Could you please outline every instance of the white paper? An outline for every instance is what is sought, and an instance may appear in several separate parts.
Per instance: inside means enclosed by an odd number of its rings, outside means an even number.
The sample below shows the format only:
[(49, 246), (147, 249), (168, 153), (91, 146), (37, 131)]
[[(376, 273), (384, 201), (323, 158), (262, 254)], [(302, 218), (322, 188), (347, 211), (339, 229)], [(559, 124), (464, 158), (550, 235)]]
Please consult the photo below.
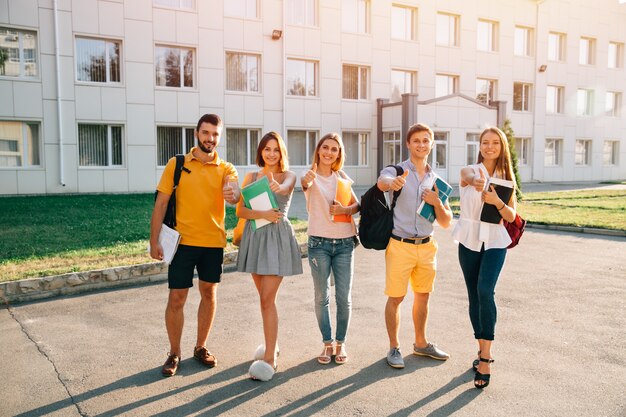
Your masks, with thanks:
[[(180, 241), (180, 233), (164, 224), (163, 223), (159, 237), (159, 242), (163, 250), (163, 261), (169, 265), (173, 259)], [(148, 252), (150, 252), (150, 247), (148, 244)]]
[[(273, 209), (272, 205), (269, 198), (268, 194), (264, 192), (253, 198), (249, 200), (250, 208), (253, 210), (264, 211)], [(262, 227), (271, 223), (265, 219), (254, 219), (257, 230)]]

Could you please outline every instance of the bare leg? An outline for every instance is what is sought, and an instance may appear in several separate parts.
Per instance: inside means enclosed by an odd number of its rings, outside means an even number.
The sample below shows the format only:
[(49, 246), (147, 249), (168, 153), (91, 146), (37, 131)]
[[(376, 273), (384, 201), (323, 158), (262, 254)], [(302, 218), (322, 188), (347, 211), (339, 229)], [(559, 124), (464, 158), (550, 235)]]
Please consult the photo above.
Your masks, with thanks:
[[(483, 339), (479, 339), (480, 351), (480, 357), (486, 359), (492, 359), (492, 355), (491, 351), (492, 341)], [(478, 371), (482, 374), (491, 374), (490, 367), (490, 363), (480, 361), (478, 367)], [(486, 383), (483, 381), (476, 381), (476, 384), (480, 386)]]
[(265, 343), (265, 350), (264, 361), (268, 363), (272, 366), (275, 366), (275, 360), (278, 331), (278, 324), (279, 320), (276, 305), (276, 300), (279, 288), (282, 281), (282, 277), (273, 275), (262, 275), (252, 274), (253, 279), (259, 293), (261, 311), (263, 324)]
[(390, 344), (390, 348), (399, 347), (399, 339), (400, 317), (400, 311), (399, 307), (404, 298), (405, 297), (388, 297), (385, 309), (385, 320)]
[(165, 312), (165, 323), (170, 345), (170, 354), (174, 354), (180, 357), (181, 355), (181, 346), (180, 346), (184, 322), (184, 307), (188, 293), (188, 289), (170, 289), (167, 306)]
[(196, 347), (205, 346), (214, 320), (216, 308), (216, 296), (217, 284), (201, 281), (199, 281), (199, 289), (201, 297), (201, 301), (198, 310), (198, 327)]
[(414, 302), (412, 311), (415, 333), (415, 345), (419, 348), (425, 348), (428, 342), (426, 336), (426, 332), (429, 304), (429, 293), (420, 293), (414, 292)]

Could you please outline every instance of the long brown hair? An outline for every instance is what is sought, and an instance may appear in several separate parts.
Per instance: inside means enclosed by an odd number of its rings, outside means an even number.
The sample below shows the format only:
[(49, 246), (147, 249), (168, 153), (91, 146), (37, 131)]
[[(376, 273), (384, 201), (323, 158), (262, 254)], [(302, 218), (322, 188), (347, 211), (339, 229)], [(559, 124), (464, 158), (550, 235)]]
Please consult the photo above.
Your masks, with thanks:
[[(503, 176), (507, 180), (513, 181), (515, 184), (515, 178), (513, 170), (509, 146), (507, 138), (503, 131), (496, 127), (488, 127), (480, 135), (479, 143), (482, 143), (482, 139), (484, 135), (490, 132), (495, 133), (500, 139), (501, 151), (496, 163), (495, 172)], [(477, 162), (482, 163), (484, 159), (481, 152), (479, 152)]]
[(281, 157), (280, 156), (279, 164), (280, 172), (286, 172), (289, 168), (287, 150), (284, 141), (279, 133), (274, 131), (270, 131), (264, 135), (260, 141), (257, 149), (256, 160), (256, 164), (260, 167), (265, 167), (265, 162), (262, 156), (262, 151), (267, 145), (270, 140), (275, 140), (277, 141)]
[(331, 165), (331, 170), (336, 172), (342, 169), (345, 159), (345, 150), (343, 142), (340, 135), (336, 133), (332, 132), (323, 136), (319, 141), (316, 146), (313, 161), (313, 165), (319, 164), (320, 160), (319, 153), (321, 146), (325, 141), (329, 139), (333, 140), (337, 142), (339, 146), (339, 154), (337, 160)]

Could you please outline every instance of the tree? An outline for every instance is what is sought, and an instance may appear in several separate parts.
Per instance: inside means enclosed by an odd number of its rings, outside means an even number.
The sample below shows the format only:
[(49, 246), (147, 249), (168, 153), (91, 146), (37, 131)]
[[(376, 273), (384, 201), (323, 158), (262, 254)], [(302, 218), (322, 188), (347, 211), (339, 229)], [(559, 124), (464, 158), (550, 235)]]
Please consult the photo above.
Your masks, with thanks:
[(518, 160), (517, 155), (515, 149), (515, 134), (511, 126), (511, 123), (509, 119), (506, 119), (502, 128), (502, 130), (505, 134), (508, 140), (510, 154), (513, 167), (513, 171), (515, 176), (516, 188), (516, 197), (519, 202), (523, 199), (520, 176), (518, 166)]

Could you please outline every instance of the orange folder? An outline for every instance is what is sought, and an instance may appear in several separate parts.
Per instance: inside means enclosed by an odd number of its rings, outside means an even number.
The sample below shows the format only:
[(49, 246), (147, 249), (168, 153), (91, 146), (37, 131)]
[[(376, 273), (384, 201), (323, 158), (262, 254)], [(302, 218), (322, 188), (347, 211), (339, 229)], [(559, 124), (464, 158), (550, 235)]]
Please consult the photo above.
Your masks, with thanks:
[[(352, 197), (351, 182), (348, 180), (339, 177), (337, 183), (337, 187), (335, 199), (337, 201), (344, 206), (348, 206), (350, 203)], [(333, 221), (338, 222), (343, 222), (350, 223), (352, 220), (352, 215), (343, 214), (339, 215), (333, 215)]]

